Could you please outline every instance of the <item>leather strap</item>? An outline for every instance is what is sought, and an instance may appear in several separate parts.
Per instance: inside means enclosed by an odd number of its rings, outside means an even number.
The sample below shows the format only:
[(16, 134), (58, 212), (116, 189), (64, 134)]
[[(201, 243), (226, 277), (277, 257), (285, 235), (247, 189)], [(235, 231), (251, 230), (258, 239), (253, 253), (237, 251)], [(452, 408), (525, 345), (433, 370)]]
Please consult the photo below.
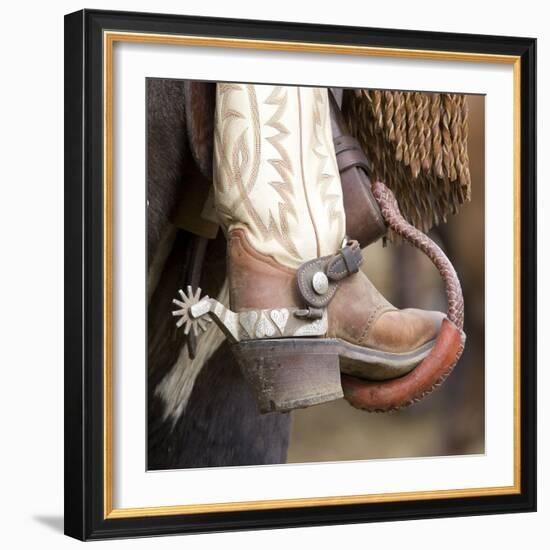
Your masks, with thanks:
[(354, 274), (358, 272), (363, 261), (360, 245), (357, 241), (349, 241), (343, 248), (329, 260), (326, 269), (326, 273), (329, 280), (335, 281), (339, 281), (350, 275)]
[(350, 135), (342, 135), (333, 139), (334, 145), (339, 172), (342, 174), (346, 171), (354, 167), (362, 168), (369, 174), (371, 170), (371, 166), (362, 149), (357, 139)]
[(346, 233), (349, 237), (358, 240), (362, 249), (386, 234), (386, 227), (378, 206), (371, 192), (371, 182), (368, 175), (372, 172), (370, 164), (357, 140), (350, 134), (337, 101), (332, 91), (329, 95), (332, 131), (334, 145), (341, 181), (344, 207), (346, 215)]
[[(360, 245), (357, 241), (348, 241), (336, 254), (322, 257), (311, 260), (301, 265), (297, 271), (296, 276), (297, 284), (300, 295), (310, 309), (320, 309), (326, 307), (330, 302), (334, 296), (341, 280), (358, 272), (363, 261)], [(325, 292), (321, 293), (315, 289), (313, 284), (314, 278), (319, 273), (325, 274), (327, 281), (327, 287)]]

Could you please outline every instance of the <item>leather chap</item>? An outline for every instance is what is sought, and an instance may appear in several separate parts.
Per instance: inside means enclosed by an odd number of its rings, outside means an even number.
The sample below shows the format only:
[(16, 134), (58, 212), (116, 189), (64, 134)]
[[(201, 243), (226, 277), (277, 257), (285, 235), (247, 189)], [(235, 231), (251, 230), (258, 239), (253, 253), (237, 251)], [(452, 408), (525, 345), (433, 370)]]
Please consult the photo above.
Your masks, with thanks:
[(349, 134), (343, 117), (332, 89), (329, 89), (329, 95), (332, 131), (335, 151), (340, 175), (346, 219), (346, 233), (349, 238), (358, 241), (362, 249), (386, 234), (386, 226), (378, 205), (371, 192), (371, 181), (368, 175), (369, 163), (357, 140)]

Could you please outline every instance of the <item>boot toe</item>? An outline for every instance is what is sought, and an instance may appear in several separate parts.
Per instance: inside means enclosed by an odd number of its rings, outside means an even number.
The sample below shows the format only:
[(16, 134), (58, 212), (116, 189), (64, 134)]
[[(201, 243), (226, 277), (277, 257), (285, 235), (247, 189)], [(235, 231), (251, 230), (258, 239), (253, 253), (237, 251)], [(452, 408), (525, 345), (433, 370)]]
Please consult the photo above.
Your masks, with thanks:
[(437, 311), (412, 309), (389, 311), (382, 314), (371, 329), (369, 339), (375, 348), (384, 351), (395, 353), (404, 353), (412, 351), (433, 340), (437, 337), (445, 314)]

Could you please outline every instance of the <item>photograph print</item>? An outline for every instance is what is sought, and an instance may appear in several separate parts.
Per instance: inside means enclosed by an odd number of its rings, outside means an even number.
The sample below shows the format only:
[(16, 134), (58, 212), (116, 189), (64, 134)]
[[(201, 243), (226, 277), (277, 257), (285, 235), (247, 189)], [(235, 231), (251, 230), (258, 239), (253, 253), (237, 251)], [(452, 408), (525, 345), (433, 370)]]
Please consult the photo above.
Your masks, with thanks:
[(147, 470), (158, 470), (484, 454), (485, 391), (484, 96), (418, 91), (315, 87), (147, 78), (146, 82), (147, 262)]

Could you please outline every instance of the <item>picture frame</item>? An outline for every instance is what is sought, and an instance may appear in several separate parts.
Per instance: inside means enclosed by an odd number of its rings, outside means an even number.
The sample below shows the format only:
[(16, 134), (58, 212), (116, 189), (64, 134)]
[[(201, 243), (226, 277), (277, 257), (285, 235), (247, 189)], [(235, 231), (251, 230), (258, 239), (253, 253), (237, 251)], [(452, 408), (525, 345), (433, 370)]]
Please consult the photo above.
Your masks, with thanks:
[[(532, 511), (536, 510), (536, 171), (536, 40), (521, 38), (241, 20), (155, 14), (84, 10), (65, 16), (65, 534), (81, 540), (318, 525)], [(508, 297), (513, 305), (513, 355), (508, 358), (513, 369), (511, 408), (513, 482), (507, 485), (379, 492), (372, 494), (327, 495), (187, 504), (183, 494), (181, 504), (114, 507), (113, 493), (117, 480), (113, 473), (113, 399), (113, 292), (113, 226), (114, 222), (113, 177), (116, 154), (113, 149), (114, 85), (118, 69), (113, 64), (113, 47), (122, 43), (207, 48), (226, 50), (269, 51), (273, 55), (337, 55), (344, 59), (382, 58), (509, 67), (512, 72), (513, 111), (507, 114), (513, 121), (513, 189), (512, 208), (501, 215), (513, 225), (513, 265), (508, 265), (514, 293)]]

